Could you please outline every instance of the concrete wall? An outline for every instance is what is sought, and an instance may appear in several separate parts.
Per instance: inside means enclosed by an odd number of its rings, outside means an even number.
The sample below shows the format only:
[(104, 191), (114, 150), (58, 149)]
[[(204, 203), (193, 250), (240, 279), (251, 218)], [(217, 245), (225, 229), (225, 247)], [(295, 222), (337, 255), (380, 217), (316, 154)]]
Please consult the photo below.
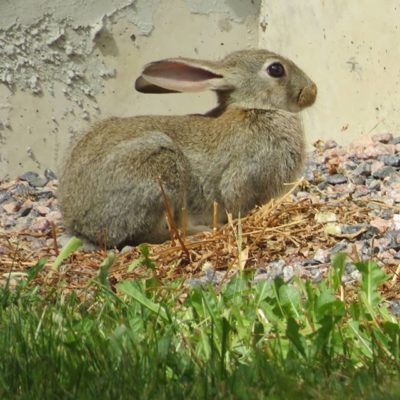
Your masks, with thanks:
[(260, 45), (286, 55), (295, 60), (316, 82), (319, 88), (319, 97), (316, 104), (304, 115), (305, 127), (308, 133), (310, 143), (317, 138), (332, 138), (341, 143), (346, 143), (359, 135), (371, 135), (375, 133), (388, 132), (400, 135), (400, 0), (366, 0), (360, 1), (338, 0), (263, 0), (260, 16)]
[(178, 0), (0, 0), (0, 176), (13, 176), (28, 170), (42, 170), (47, 167), (55, 170), (72, 137), (96, 119), (114, 115), (123, 116), (140, 114), (204, 112), (214, 104), (214, 94), (145, 95), (134, 92), (133, 83), (145, 63), (160, 58), (179, 55), (193, 57), (218, 58), (233, 50), (259, 45), (287, 56), (297, 62), (318, 84), (319, 96), (316, 104), (303, 114), (309, 144), (319, 138), (333, 138), (344, 144), (361, 134), (368, 135), (380, 132), (400, 133), (400, 0), (366, 0), (362, 2), (339, 0)]
[(259, 0), (64, 0), (0, 0), (0, 177), (13, 176), (28, 170), (42, 171), (47, 167), (55, 170), (73, 135), (81, 131), (94, 120), (113, 115), (122, 116), (153, 113), (180, 114), (205, 111), (214, 105), (213, 94), (145, 95), (134, 92), (133, 84), (144, 63), (165, 57), (178, 56), (209, 58), (220, 58), (231, 50), (257, 46), (258, 30)]

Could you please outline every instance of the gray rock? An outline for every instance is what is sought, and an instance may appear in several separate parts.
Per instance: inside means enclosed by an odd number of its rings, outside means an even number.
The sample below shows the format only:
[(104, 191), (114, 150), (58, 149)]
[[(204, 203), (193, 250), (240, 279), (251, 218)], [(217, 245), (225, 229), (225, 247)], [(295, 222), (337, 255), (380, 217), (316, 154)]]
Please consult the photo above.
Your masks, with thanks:
[(318, 260), (314, 258), (308, 258), (303, 261), (303, 265), (306, 266), (313, 266), (321, 264), (321, 261)]
[(339, 174), (335, 174), (327, 177), (327, 182), (334, 185), (339, 184), (343, 184), (348, 182), (348, 178), (346, 176)]
[(36, 193), (36, 198), (39, 199), (48, 199), (54, 197), (55, 197), (55, 193), (51, 191), (42, 191), (38, 193)]
[(339, 145), (337, 143), (336, 141), (331, 139), (332, 140), (327, 140), (324, 144), (324, 150), (335, 148)]
[(288, 282), (293, 278), (294, 274), (294, 270), (293, 266), (289, 265), (283, 268), (283, 280), (286, 282)]
[(386, 155), (378, 156), (378, 159), (383, 162), (386, 166), (399, 167), (400, 165), (400, 154), (395, 154), (397, 155)]
[(355, 265), (352, 262), (348, 261), (347, 261), (345, 265), (345, 272), (346, 274), (350, 274), (357, 269)]
[(33, 193), (34, 190), (28, 185), (26, 184), (21, 183), (17, 183), (13, 189), (12, 190), (13, 193), (20, 196), (26, 196)]
[(366, 196), (370, 193), (369, 192), (363, 191), (355, 191), (352, 196), (354, 198), (358, 198)]
[(29, 215), (33, 208), (33, 205), (31, 204), (27, 205), (29, 206), (23, 207), (21, 208), (19, 212), (19, 216), (22, 217), (27, 217), (25, 216)]
[(286, 264), (284, 260), (280, 259), (271, 262), (266, 266), (268, 279), (272, 280), (279, 276), (283, 276), (283, 269)]
[(341, 226), (341, 230), (343, 234), (354, 234), (359, 231), (366, 227), (366, 224), (353, 224), (351, 225), (343, 225)]
[(355, 162), (351, 160), (344, 162), (344, 164), (345, 168), (349, 170), (355, 170), (358, 166), (359, 165)]
[(319, 270), (316, 270), (312, 275), (312, 282), (314, 283), (318, 283), (322, 281), (323, 277), (323, 272)]
[(0, 204), (1, 204), (6, 201), (10, 199), (11, 197), (11, 196), (10, 192), (3, 192), (1, 193), (0, 194)]
[(389, 310), (396, 316), (400, 316), (400, 299), (394, 299), (389, 301)]
[[(342, 225), (341, 228), (342, 233), (352, 235), (357, 233), (357, 232), (361, 233), (356, 237), (360, 236), (360, 238), (364, 240), (366, 239), (370, 239), (374, 236), (378, 235), (379, 234), (379, 230), (375, 227), (371, 225), (367, 224), (354, 224), (350, 225)], [(366, 229), (366, 231), (362, 232), (359, 232), (364, 229)]]
[(396, 137), (389, 141), (391, 142), (388, 143), (392, 144), (396, 144), (394, 145), (399, 144), (400, 144), (400, 136), (398, 136)]
[(381, 210), (378, 216), (384, 219), (388, 220), (393, 218), (394, 212), (392, 209), (385, 208)]
[(128, 245), (127, 245), (123, 247), (120, 251), (121, 254), (126, 253), (132, 250), (135, 247)]
[(45, 186), (48, 181), (47, 177), (42, 176), (35, 172), (31, 171), (29, 171), (19, 176), (19, 179), (28, 182), (31, 186), (36, 187), (41, 187)]
[(303, 170), (302, 174), (308, 181), (312, 183), (316, 183), (315, 180), (314, 172), (317, 168), (315, 162), (311, 160), (307, 160), (306, 164)]
[(342, 240), (342, 241), (338, 243), (334, 246), (331, 249), (331, 253), (334, 254), (335, 254), (342, 251), (346, 250), (348, 245), (348, 242), (344, 240)]
[(393, 167), (389, 166), (385, 166), (373, 172), (372, 175), (375, 178), (379, 179), (383, 179), (392, 175), (396, 173), (396, 171)]
[(361, 235), (361, 239), (365, 240), (369, 240), (373, 238), (374, 237), (379, 235), (379, 229), (371, 225), (368, 225), (367, 231), (365, 232)]
[(329, 262), (330, 258), (330, 254), (329, 250), (323, 249), (321, 248), (316, 251), (313, 258), (319, 262), (321, 263), (325, 263)]
[(50, 182), (50, 180), (54, 180), (58, 178), (57, 177), (55, 173), (51, 170), (47, 168), (44, 171), (44, 175)]
[(390, 230), (390, 229), (385, 232), (384, 236), (388, 241), (388, 243), (386, 247), (388, 249), (393, 249), (396, 251), (400, 251), (400, 234), (397, 230)]
[(374, 179), (367, 182), (367, 188), (372, 191), (379, 191), (381, 188), (381, 182), (378, 180)]
[(363, 185), (365, 183), (366, 179), (367, 178), (363, 175), (353, 175), (351, 178), (351, 180), (354, 184), (359, 185)]
[(353, 172), (355, 176), (361, 176), (359, 175), (366, 176), (370, 176), (371, 172), (371, 164), (365, 161), (362, 161)]

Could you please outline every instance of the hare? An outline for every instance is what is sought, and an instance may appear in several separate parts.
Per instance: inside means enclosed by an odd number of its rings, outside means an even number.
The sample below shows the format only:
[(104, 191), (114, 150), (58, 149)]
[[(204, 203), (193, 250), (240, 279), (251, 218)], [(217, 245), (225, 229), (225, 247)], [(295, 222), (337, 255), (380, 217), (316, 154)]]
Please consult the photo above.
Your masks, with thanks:
[[(244, 215), (251, 209), (282, 193), (301, 171), (305, 153), (305, 138), (298, 112), (314, 103), (318, 89), (309, 77), (290, 60), (267, 50), (242, 50), (231, 53), (219, 61), (206, 61), (183, 58), (164, 59), (146, 65), (140, 77), (136, 80), (135, 87), (139, 92), (150, 93), (194, 92), (208, 89), (217, 92), (218, 106), (204, 115), (113, 117), (97, 123), (78, 140), (67, 157), (61, 170), (58, 195), (65, 224), (68, 229), (96, 243), (104, 242), (111, 247), (144, 242), (155, 243), (167, 240), (169, 236), (165, 216), (165, 205), (161, 190), (161, 182), (174, 217), (178, 224), (182, 207), (186, 207), (188, 216), (188, 232), (196, 232), (212, 224), (213, 201), (218, 202), (221, 208), (234, 215)], [(219, 223), (225, 222), (226, 211), (219, 213)]]

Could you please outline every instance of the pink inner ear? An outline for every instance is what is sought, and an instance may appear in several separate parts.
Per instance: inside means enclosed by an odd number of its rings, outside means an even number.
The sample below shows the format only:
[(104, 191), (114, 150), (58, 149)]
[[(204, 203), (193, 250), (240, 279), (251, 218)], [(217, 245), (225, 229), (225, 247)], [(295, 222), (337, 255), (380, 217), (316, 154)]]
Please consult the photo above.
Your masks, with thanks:
[(203, 68), (186, 64), (182, 62), (174, 61), (169, 61), (165, 60), (165, 61), (154, 62), (148, 65), (143, 72), (143, 76), (144, 75), (148, 77), (153, 77), (165, 79), (169, 79), (177, 81), (188, 81), (192, 82), (205, 81), (216, 78), (222, 78), (223, 76), (215, 73)]

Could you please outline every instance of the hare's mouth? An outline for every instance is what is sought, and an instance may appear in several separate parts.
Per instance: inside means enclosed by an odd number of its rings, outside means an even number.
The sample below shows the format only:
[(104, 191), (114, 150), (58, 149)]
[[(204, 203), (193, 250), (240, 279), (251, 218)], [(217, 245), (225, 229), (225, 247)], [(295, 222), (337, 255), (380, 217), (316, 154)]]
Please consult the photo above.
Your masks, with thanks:
[(299, 107), (307, 107), (312, 105), (315, 101), (317, 94), (317, 87), (314, 83), (310, 85), (303, 88), (300, 92), (298, 96), (297, 103)]

